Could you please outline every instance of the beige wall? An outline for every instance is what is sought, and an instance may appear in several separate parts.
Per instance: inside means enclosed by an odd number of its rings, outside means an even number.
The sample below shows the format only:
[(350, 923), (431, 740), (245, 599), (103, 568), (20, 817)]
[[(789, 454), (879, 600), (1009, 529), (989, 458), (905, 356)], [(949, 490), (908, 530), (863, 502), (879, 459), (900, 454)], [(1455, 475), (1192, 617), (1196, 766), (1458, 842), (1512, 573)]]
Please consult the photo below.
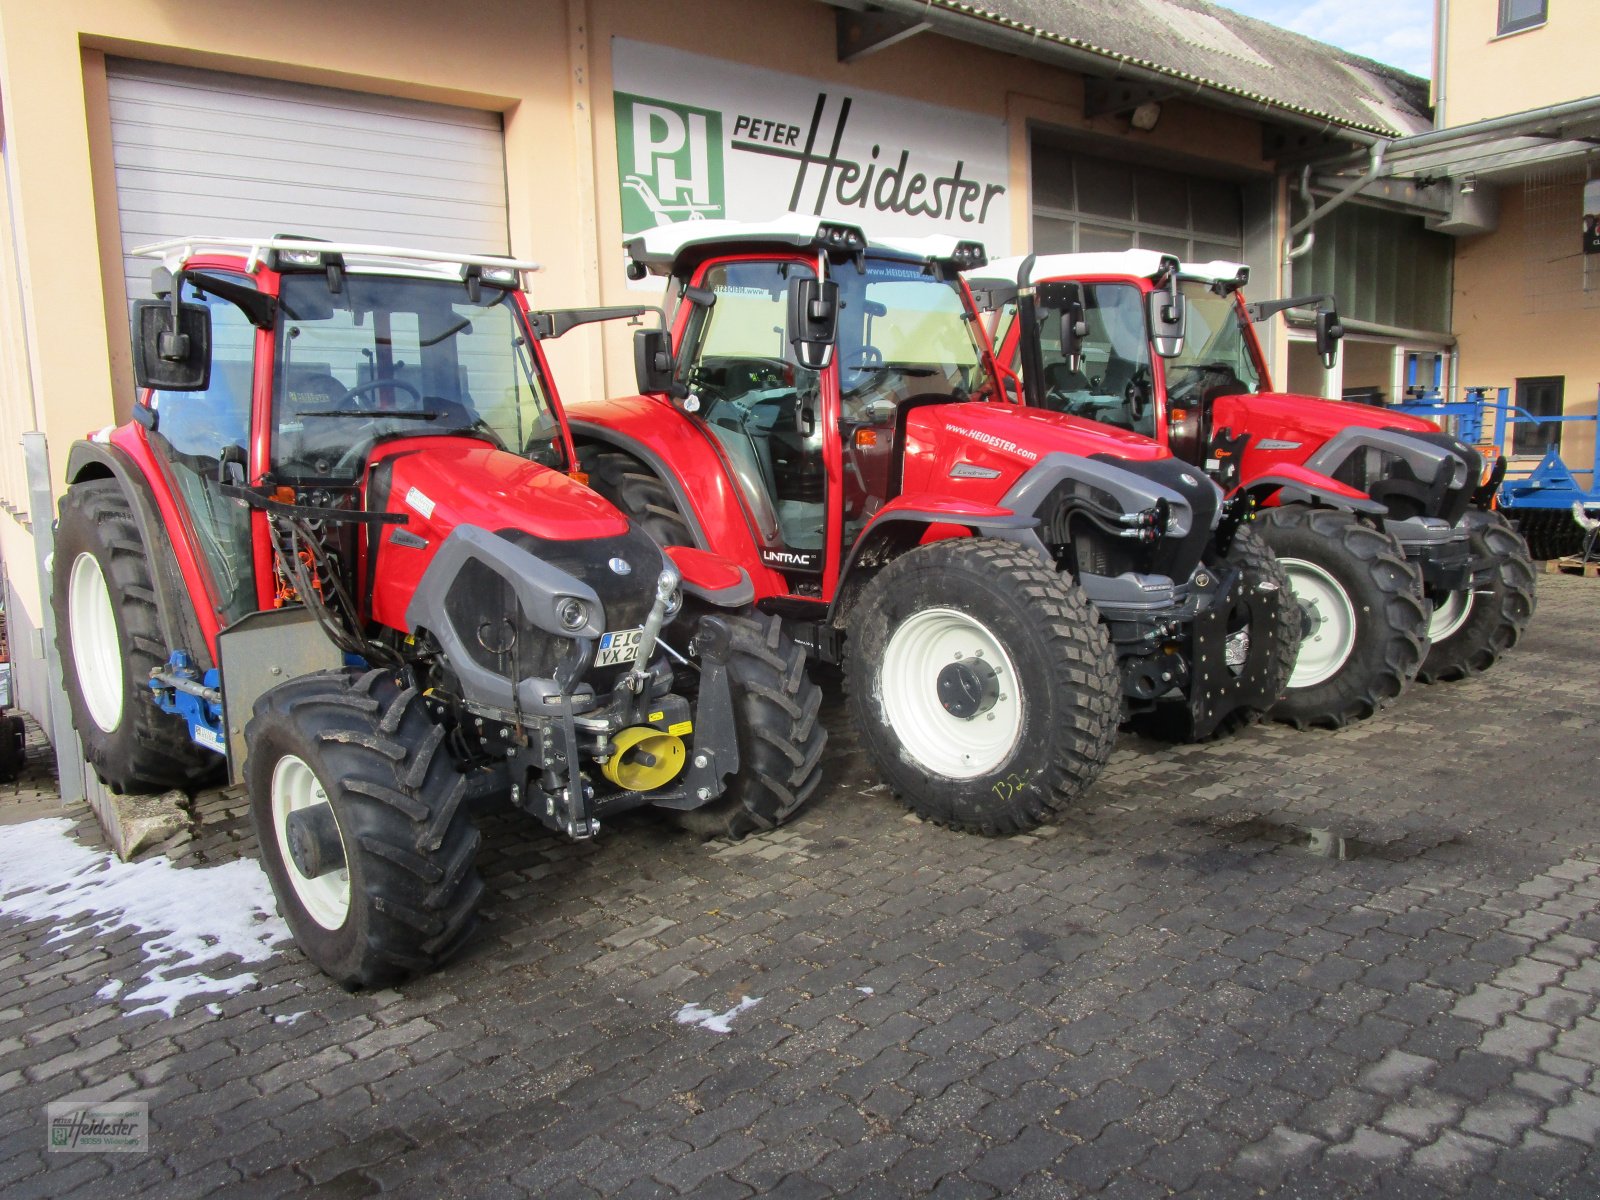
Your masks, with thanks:
[[(1460, 358), (1459, 382), (1465, 386), (1513, 387), (1517, 378), (1564, 375), (1567, 414), (1595, 414), (1597, 389), (1600, 385), (1600, 307), (1584, 307), (1578, 303), (1545, 306), (1549, 311), (1534, 312), (1528, 285), (1528, 257), (1522, 188), (1514, 184), (1502, 189), (1501, 221), (1496, 233), (1458, 242), (1455, 270), (1455, 318)], [(1588, 467), (1591, 462), (1594, 426), (1585, 423), (1571, 426), (1563, 433), (1562, 454), (1570, 467)], [(1566, 249), (1576, 255), (1579, 231), (1574, 223)], [(1593, 269), (1600, 288), (1600, 264)]]
[(1550, 0), (1548, 21), (1543, 26), (1497, 37), (1498, 0), (1439, 0), (1449, 14), (1441, 49), (1443, 69), (1438, 124), (1451, 126), (1600, 94), (1600, 75), (1594, 58), (1600, 50), (1600, 4), (1593, 0)]

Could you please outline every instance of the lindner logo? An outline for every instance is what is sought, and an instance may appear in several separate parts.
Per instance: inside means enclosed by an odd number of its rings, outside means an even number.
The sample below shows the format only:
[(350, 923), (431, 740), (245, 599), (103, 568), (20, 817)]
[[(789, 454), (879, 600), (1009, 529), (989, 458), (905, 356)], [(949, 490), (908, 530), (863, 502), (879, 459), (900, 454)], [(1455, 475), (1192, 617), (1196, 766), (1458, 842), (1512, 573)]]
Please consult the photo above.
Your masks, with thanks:
[(631, 234), (654, 226), (692, 219), (719, 218), (725, 215), (722, 116), (716, 111), (618, 92), (614, 95), (624, 231)]

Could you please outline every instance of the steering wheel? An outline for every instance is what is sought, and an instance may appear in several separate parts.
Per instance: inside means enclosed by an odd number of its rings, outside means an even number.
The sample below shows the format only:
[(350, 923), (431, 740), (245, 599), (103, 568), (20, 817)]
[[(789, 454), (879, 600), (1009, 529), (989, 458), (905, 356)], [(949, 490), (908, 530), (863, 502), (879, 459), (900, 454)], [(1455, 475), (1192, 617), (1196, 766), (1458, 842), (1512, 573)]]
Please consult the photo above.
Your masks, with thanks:
[(396, 388), (407, 393), (420, 406), (424, 400), (420, 390), (411, 384), (396, 377), (388, 377), (379, 379), (373, 379), (349, 388), (339, 403), (349, 402), (356, 407), (361, 407), (355, 398), (383, 388)]
[(1125, 387), (1123, 398), (1130, 420), (1135, 424), (1141, 422), (1148, 412), (1150, 396), (1149, 381), (1146, 371), (1142, 368), (1134, 374)]

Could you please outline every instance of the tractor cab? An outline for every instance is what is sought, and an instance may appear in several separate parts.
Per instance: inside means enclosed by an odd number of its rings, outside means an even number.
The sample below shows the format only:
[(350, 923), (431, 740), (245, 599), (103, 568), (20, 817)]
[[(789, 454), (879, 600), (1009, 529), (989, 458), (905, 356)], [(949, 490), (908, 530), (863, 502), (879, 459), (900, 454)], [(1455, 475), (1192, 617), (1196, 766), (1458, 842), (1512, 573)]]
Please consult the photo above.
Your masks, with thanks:
[(709, 221), (652, 229), (628, 245), (635, 272), (673, 273), (679, 295), (672, 335), (645, 333), (640, 390), (665, 394), (714, 438), (754, 528), (762, 565), (793, 578), (797, 593), (821, 594), (837, 578), (841, 559), (903, 483), (897, 467), (908, 413), (920, 407), (993, 397), (993, 368), (985, 341), (970, 321), (958, 270), (981, 262), (981, 247), (949, 238), (868, 242), (858, 229), (794, 217), (760, 227)]

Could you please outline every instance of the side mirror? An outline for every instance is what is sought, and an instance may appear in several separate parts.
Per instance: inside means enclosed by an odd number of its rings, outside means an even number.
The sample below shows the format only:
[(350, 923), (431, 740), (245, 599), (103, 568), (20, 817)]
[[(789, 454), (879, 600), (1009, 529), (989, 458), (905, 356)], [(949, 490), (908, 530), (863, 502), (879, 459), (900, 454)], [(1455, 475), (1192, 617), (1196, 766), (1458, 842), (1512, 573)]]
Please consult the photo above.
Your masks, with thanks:
[(138, 387), (169, 391), (200, 391), (208, 388), (211, 362), (210, 311), (205, 305), (187, 303), (176, 305), (163, 301), (138, 301), (134, 307), (134, 374)]
[(1153, 345), (1157, 355), (1164, 358), (1172, 358), (1182, 353), (1186, 328), (1186, 300), (1173, 286), (1166, 290), (1152, 292), (1149, 297), (1149, 320)]
[(1315, 332), (1316, 348), (1325, 369), (1332, 369), (1337, 362), (1338, 344), (1344, 335), (1344, 330), (1336, 311), (1331, 308), (1318, 308), (1315, 319)]
[(834, 282), (802, 278), (793, 280), (789, 285), (788, 337), (799, 365), (810, 370), (823, 370), (831, 363), (836, 339), (838, 315), (838, 286)]
[(671, 391), (673, 370), (670, 336), (665, 329), (640, 329), (634, 333), (634, 358), (637, 388), (640, 393), (662, 393)]

